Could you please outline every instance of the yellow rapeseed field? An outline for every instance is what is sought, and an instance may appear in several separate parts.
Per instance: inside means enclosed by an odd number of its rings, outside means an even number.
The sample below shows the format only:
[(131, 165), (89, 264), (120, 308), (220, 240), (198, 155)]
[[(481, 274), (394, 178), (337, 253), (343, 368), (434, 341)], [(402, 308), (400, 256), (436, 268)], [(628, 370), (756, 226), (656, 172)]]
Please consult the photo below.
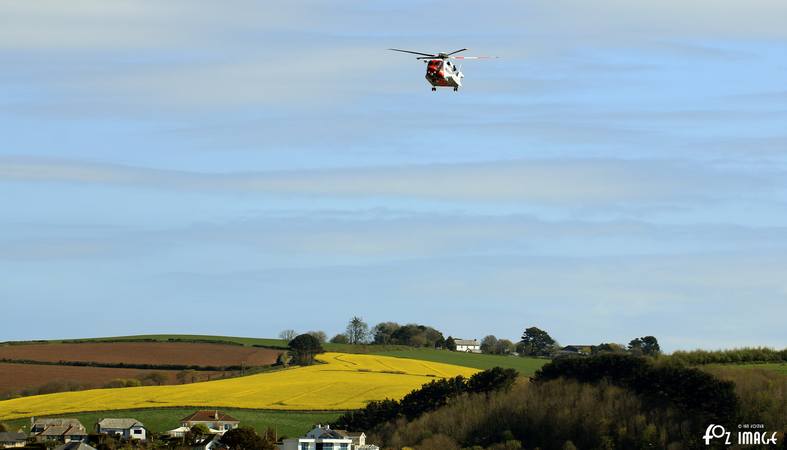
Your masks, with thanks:
[(438, 377), (470, 376), (479, 370), (449, 364), (373, 355), (326, 353), (317, 356), (322, 364), (223, 380), (180, 385), (103, 389), (42, 395), (0, 401), (0, 420), (31, 416), (123, 409), (184, 406), (229, 407), (289, 410), (336, 410), (362, 408), (367, 401), (388, 398), (398, 398)]

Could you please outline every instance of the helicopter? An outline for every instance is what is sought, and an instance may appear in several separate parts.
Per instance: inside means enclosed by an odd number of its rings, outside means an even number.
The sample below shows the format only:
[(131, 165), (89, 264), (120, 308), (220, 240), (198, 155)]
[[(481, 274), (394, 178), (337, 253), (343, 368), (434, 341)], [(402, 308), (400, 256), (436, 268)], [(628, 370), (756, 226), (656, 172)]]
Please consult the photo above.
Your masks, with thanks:
[(461, 60), (494, 59), (498, 57), (492, 56), (453, 56), (459, 53), (469, 50), (465, 48), (446, 53), (443, 52), (432, 54), (392, 48), (388, 50), (419, 55), (416, 59), (423, 60), (427, 65), (426, 73), (425, 77), (432, 87), (431, 91), (437, 91), (437, 87), (452, 87), (456, 93), (462, 85), (463, 74), (459, 65), (452, 64), (450, 60)]

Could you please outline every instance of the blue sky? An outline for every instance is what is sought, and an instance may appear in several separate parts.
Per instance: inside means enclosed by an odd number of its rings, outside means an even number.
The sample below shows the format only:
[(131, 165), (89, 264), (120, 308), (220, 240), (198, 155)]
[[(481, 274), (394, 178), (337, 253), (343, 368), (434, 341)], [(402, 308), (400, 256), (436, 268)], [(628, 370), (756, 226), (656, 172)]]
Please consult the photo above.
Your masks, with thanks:
[[(781, 1), (625, 1), (471, 2), (467, 1), (293, 2), (275, 5), (249, 1), (18, 1), (0, 1), (0, 297), (4, 319), (1, 340), (171, 332), (274, 336), (283, 328), (340, 332), (352, 314), (371, 322), (389, 321), (428, 323), (454, 336), (480, 338), (489, 333), (515, 340), (528, 325), (546, 329), (561, 343), (625, 342), (640, 335), (656, 335), (666, 350), (754, 345), (787, 346), (787, 203), (787, 4)], [(424, 65), (407, 55), (385, 51), (390, 47), (500, 55), (499, 60), (466, 62), (464, 90), (432, 93), (423, 77)]]

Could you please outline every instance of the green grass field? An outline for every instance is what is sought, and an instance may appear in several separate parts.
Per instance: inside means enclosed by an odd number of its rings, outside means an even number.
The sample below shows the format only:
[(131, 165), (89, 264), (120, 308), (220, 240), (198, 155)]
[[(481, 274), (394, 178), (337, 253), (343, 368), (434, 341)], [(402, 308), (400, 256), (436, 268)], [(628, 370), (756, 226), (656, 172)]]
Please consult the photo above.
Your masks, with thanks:
[(549, 361), (548, 359), (469, 353), (430, 349), (410, 348), (406, 350), (400, 350), (375, 352), (382, 355), (423, 360), (451, 364), (480, 369), (489, 369), (497, 366), (505, 368), (513, 368), (523, 375), (528, 376), (532, 375), (541, 367)]
[[(783, 375), (787, 376), (787, 363), (754, 363), (752, 364), (734, 364), (730, 365), (737, 368), (752, 369), (763, 369), (767, 370), (774, 371)], [(726, 365), (714, 365), (717, 366), (723, 367)]]
[[(273, 411), (243, 409), (224, 408), (220, 409), (240, 420), (242, 426), (252, 426), (259, 432), (263, 432), (269, 426), (275, 429), (279, 436), (286, 436), (290, 437), (302, 435), (311, 428), (314, 424), (331, 422), (341, 414), (336, 412), (307, 412)], [(71, 414), (57, 417), (77, 418), (89, 431), (93, 430), (95, 424), (100, 418), (109, 417), (127, 417), (139, 420), (152, 432), (161, 432), (181, 426), (179, 420), (194, 412), (197, 408), (163, 408), (161, 409), (146, 409), (124, 410)], [(25, 432), (29, 430), (29, 419), (19, 419), (4, 422), (14, 431), (24, 427)]]

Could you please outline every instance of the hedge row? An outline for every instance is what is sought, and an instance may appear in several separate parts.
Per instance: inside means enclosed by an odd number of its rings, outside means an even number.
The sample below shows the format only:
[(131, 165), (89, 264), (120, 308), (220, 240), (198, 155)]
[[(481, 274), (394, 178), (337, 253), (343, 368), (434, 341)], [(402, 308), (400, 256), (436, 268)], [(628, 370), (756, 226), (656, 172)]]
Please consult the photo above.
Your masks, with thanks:
[(180, 364), (153, 364), (121, 363), (86, 361), (42, 361), (23, 359), (18, 359), (0, 358), (0, 363), (28, 364), (37, 365), (73, 366), (86, 367), (119, 368), (141, 369), (154, 370), (189, 370), (212, 371), (237, 371), (249, 369), (253, 367), (267, 367), (265, 366), (243, 366), (239, 365), (219, 366), (184, 365)]

